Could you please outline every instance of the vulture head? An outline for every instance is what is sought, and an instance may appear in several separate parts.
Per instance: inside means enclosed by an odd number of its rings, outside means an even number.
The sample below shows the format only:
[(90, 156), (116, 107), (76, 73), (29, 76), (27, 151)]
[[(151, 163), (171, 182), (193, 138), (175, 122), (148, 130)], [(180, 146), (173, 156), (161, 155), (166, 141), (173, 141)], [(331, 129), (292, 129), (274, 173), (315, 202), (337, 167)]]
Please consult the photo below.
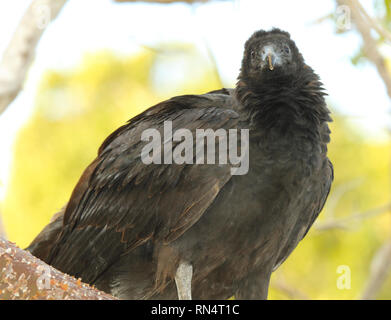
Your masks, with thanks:
[(265, 31), (261, 30), (256, 32), (249, 38), (245, 44), (245, 49), (242, 62), (241, 72), (239, 78), (246, 81), (249, 84), (257, 84), (271, 81), (283, 78), (291, 78), (298, 75), (305, 65), (303, 58), (293, 40), (291, 40), (289, 33), (278, 29), (273, 29), (270, 31)]

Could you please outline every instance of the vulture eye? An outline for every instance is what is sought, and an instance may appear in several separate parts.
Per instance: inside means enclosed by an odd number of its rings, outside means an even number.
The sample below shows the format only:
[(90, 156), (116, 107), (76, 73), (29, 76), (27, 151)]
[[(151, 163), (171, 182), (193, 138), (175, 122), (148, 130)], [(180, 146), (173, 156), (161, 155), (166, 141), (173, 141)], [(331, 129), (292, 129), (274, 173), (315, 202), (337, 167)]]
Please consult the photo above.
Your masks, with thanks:
[(288, 54), (290, 53), (290, 49), (289, 46), (285, 45), (287, 46), (284, 46), (284, 52)]
[(255, 58), (256, 52), (255, 51), (251, 51), (251, 58)]

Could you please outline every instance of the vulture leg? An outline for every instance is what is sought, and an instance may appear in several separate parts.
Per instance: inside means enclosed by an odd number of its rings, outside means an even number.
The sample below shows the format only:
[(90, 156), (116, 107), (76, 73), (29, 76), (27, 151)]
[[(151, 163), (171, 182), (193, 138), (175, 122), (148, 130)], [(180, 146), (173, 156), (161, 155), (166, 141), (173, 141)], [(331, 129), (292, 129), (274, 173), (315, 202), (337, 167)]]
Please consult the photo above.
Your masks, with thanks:
[(175, 279), (178, 295), (178, 299), (181, 300), (191, 300), (191, 285), (192, 279), (193, 269), (192, 265), (184, 262), (181, 262), (176, 272)]
[(261, 270), (250, 274), (242, 280), (240, 284), (238, 289), (235, 294), (235, 298), (239, 300), (266, 300), (268, 295), (268, 290), (271, 272), (266, 270)]

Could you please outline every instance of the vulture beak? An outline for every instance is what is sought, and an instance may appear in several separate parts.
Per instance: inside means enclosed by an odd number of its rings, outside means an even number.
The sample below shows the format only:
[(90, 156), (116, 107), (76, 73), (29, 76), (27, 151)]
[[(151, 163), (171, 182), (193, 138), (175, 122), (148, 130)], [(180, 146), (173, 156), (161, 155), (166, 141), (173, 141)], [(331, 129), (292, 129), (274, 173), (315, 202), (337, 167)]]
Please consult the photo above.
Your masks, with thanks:
[(274, 68), (275, 56), (272, 54), (270, 52), (267, 56), (269, 68), (272, 71)]
[(276, 65), (281, 64), (281, 59), (277, 53), (273, 45), (268, 45), (264, 47), (261, 54), (261, 58), (264, 65), (266, 67), (271, 71), (273, 71), (274, 70)]

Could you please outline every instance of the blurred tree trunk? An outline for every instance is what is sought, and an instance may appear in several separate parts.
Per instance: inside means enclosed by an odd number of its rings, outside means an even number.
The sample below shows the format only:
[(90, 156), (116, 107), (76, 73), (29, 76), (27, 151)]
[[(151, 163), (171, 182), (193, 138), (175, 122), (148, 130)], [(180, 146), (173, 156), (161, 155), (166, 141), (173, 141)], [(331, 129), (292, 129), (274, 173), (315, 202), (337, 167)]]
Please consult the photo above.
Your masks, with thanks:
[(44, 31), (52, 19), (55, 19), (67, 0), (33, 0), (21, 20), (7, 48), (6, 49), (0, 62), (0, 114), (5, 111), (8, 106), (16, 97), (21, 90), (29, 68), (33, 60), (36, 46)]
[(7, 238), (6, 235), (4, 225), (3, 223), (1, 211), (0, 212), (0, 238), (6, 239)]

